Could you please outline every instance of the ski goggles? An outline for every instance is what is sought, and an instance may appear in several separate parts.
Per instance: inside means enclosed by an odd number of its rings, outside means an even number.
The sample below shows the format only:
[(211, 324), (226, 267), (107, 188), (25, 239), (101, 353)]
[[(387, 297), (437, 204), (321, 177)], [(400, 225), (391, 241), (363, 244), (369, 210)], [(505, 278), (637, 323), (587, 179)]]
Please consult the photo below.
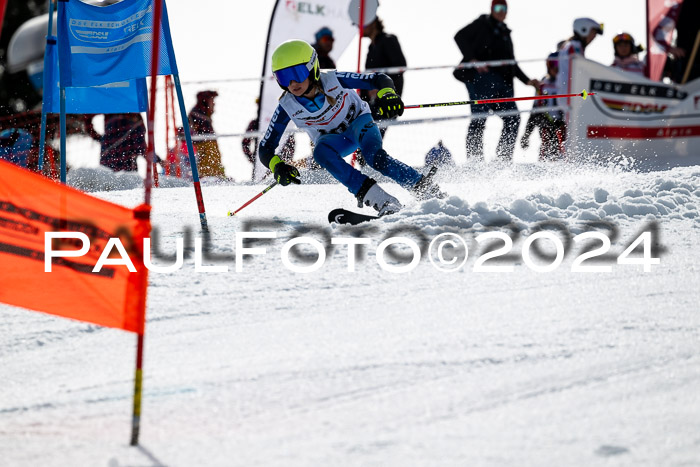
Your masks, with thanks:
[[(309, 64), (300, 64), (297, 65), (281, 69), (275, 72), (274, 73), (276, 79), (281, 86), (285, 88), (290, 85), (291, 81), (295, 81), (301, 83), (309, 77), (311, 70), (308, 68)], [(313, 68), (313, 61), (311, 65)]]
[(630, 44), (634, 44), (634, 40), (632, 36), (630, 34), (626, 33), (620, 33), (613, 38), (613, 42), (614, 44), (618, 44), (620, 42), (629, 42)]
[(503, 13), (507, 12), (507, 5), (499, 4), (493, 6), (493, 12), (496, 13)]

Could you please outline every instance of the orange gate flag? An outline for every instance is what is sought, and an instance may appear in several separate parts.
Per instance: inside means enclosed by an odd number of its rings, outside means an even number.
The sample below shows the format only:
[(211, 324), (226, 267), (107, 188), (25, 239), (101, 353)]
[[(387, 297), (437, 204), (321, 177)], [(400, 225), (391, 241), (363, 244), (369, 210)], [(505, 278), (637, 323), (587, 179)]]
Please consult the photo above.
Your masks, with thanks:
[[(99, 199), (0, 160), (0, 302), (64, 317), (143, 334), (148, 274), (143, 262), (143, 239), (150, 234), (150, 206), (144, 205), (131, 209)], [(51, 272), (45, 272), (45, 232), (81, 232), (89, 238), (89, 250), (82, 256), (52, 258)], [(118, 238), (137, 272), (131, 272), (125, 265), (106, 262), (99, 272), (92, 271), (111, 238)], [(60, 252), (79, 251), (84, 244), (79, 238), (53, 239), (52, 250)], [(112, 247), (108, 259), (119, 261), (122, 257), (118, 249)]]

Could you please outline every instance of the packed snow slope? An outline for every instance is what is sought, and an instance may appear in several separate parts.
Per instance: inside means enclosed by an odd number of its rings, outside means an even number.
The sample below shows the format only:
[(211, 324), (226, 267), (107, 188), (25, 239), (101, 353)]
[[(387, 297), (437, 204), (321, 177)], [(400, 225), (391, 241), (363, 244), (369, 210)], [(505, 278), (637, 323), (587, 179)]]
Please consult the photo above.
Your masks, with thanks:
[[(258, 193), (264, 186), (204, 183), (203, 188), (211, 235), (204, 266), (228, 268), (227, 272), (195, 272), (193, 237), (202, 237), (192, 187), (156, 188), (152, 219), (160, 253), (174, 255), (176, 240), (187, 236), (185, 266), (170, 274), (151, 273), (148, 300), (141, 448), (128, 448), (135, 348), (134, 335), (0, 305), (0, 459), (7, 466), (385, 465), (698, 465), (700, 457), (700, 289), (700, 167), (679, 168), (663, 172), (639, 173), (565, 164), (498, 166), (492, 164), (465, 169), (440, 181), (451, 197), (418, 204), (396, 184), (382, 184), (407, 205), (401, 213), (355, 227), (329, 226), (325, 215), (336, 206), (357, 210), (351, 195), (341, 185), (316, 183), (274, 188), (235, 217), (225, 215)], [(408, 237), (423, 247), (444, 233), (458, 235), (469, 248), (467, 262), (455, 272), (438, 271), (435, 250), (408, 273), (387, 272), (377, 263), (378, 246), (386, 237)], [(561, 264), (550, 272), (537, 272), (522, 259), (528, 238), (541, 230), (553, 233), (568, 247)], [(312, 273), (291, 272), (281, 259), (285, 243), (299, 235), (316, 238), (328, 253), (323, 267)], [(613, 237), (605, 261), (585, 261), (583, 265), (610, 266), (610, 272), (571, 272), (583, 244), (570, 239), (591, 230)], [(646, 272), (641, 264), (616, 264), (616, 257), (644, 231), (650, 232), (650, 254), (660, 260)], [(505, 256), (482, 265), (512, 267), (512, 272), (475, 272), (485, 253), (504, 245), (504, 240), (476, 241), (487, 232), (507, 233), (514, 243)], [(275, 233), (275, 239), (248, 241), (243, 245), (267, 250), (236, 262), (236, 236), (251, 231)], [(132, 207), (143, 201), (142, 188), (94, 192), (96, 196)], [(370, 242), (358, 251), (354, 271), (348, 271), (348, 246), (329, 243), (339, 237), (360, 237)], [(390, 268), (410, 264), (411, 249), (400, 245), (383, 254)], [(73, 183), (105, 187), (104, 172), (85, 170)], [(316, 261), (316, 249), (305, 244), (292, 250), (312, 257), (309, 263), (289, 255), (294, 266), (307, 267)], [(554, 254), (553, 241), (537, 240), (543, 253)], [(551, 263), (553, 256), (534, 259), (535, 267)], [(443, 249), (447, 261), (460, 248)], [(602, 240), (588, 240), (588, 249), (600, 247)], [(155, 264), (165, 266), (174, 260), (161, 258)]]

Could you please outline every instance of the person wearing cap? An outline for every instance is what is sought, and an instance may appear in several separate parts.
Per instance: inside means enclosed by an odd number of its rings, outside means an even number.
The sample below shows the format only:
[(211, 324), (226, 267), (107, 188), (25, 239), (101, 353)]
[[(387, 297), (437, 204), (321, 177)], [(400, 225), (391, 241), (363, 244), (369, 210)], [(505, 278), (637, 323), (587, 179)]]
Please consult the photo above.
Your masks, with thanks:
[[(557, 105), (557, 99), (543, 99), (534, 101), (533, 109), (542, 110), (548, 108), (553, 109), (545, 112), (531, 112), (526, 124), (520, 143), (523, 149), (527, 149), (529, 145), (529, 138), (534, 129), (538, 126), (541, 141), (539, 161), (548, 161), (560, 159), (564, 152), (565, 128), (565, 123), (562, 111), (554, 109)], [(553, 52), (546, 59), (547, 73), (541, 81), (538, 91), (538, 95), (551, 95), (556, 93), (556, 79), (558, 72), (558, 52)]]
[[(573, 35), (559, 48), (558, 55), (558, 59), (559, 71), (557, 75), (557, 94), (564, 94), (580, 92), (582, 90), (569, 90), (569, 77), (570, 63), (573, 56), (585, 56), (585, 48), (594, 40), (597, 35), (603, 35), (604, 25), (590, 18), (576, 18), (573, 23)], [(570, 98), (561, 104), (570, 104)]]
[(334, 42), (333, 32), (327, 27), (323, 27), (315, 33), (315, 44), (313, 44), (313, 48), (317, 51), (319, 62), (321, 69), (335, 69), (336, 65), (334, 61), (329, 55), (332, 50)]
[[(458, 32), (454, 38), (456, 43), (463, 55), (462, 63), (469, 62), (481, 62), (497, 60), (514, 60), (514, 51), (510, 30), (505, 23), (508, 8), (506, 0), (493, 0), (490, 13), (482, 15)], [(516, 77), (525, 84), (539, 87), (539, 81), (529, 79), (516, 63), (505, 66), (483, 66), (455, 70), (455, 77), (466, 84), (470, 99), (505, 98), (514, 96), (513, 78)], [(472, 116), (469, 126), (466, 142), (467, 156), (479, 160), (483, 160), (483, 134), (488, 111), (501, 112), (517, 111), (517, 105), (513, 102), (494, 104), (471, 104)], [(501, 116), (504, 123), (497, 149), (497, 158), (511, 161), (521, 118), (517, 115)]]
[(225, 178), (225, 172), (221, 160), (221, 155), (212, 121), (215, 105), (214, 99), (218, 96), (218, 92), (211, 90), (208, 90), (197, 93), (197, 102), (190, 112), (188, 116), (192, 136), (200, 137), (195, 139), (193, 143), (197, 156), (199, 176), (213, 176), (221, 178)]
[(616, 35), (613, 39), (615, 58), (611, 66), (640, 76), (644, 76), (645, 68), (645, 64), (639, 59), (637, 54), (643, 50), (643, 46), (635, 44), (634, 38), (628, 33), (623, 32)]

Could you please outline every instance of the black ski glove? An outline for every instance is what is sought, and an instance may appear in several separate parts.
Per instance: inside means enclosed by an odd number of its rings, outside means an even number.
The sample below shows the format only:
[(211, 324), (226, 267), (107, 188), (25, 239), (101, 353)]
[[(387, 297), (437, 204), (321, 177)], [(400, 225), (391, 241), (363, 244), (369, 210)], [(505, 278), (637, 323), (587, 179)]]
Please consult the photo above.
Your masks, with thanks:
[(270, 164), (270, 168), (274, 175), (275, 180), (282, 186), (286, 186), (292, 183), (297, 184), (301, 184), (301, 182), (298, 178), (300, 175), (296, 167), (290, 165), (282, 161), (278, 156), (274, 156)]
[(378, 102), (377, 104), (379, 116), (383, 118), (392, 118), (398, 116), (403, 115), (404, 111), (404, 105), (399, 95), (398, 96), (392, 88), (383, 88), (377, 94)]

